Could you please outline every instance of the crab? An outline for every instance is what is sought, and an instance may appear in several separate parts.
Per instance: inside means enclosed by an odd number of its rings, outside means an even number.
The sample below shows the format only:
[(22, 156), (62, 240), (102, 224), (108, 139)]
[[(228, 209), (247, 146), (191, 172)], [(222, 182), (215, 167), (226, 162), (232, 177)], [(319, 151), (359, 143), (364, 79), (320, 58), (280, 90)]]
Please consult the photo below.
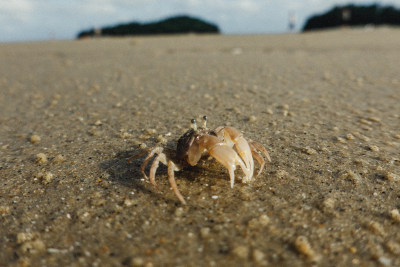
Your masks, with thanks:
[[(233, 188), (235, 180), (235, 170), (237, 166), (240, 166), (243, 172), (242, 183), (248, 183), (253, 179), (254, 167), (254, 162), (253, 157), (260, 165), (257, 177), (263, 170), (265, 163), (264, 157), (271, 161), (270, 156), (263, 145), (257, 142), (244, 138), (243, 134), (238, 130), (230, 126), (220, 126), (214, 129), (207, 128), (207, 117), (203, 115), (202, 122), (202, 126), (198, 128), (195, 119), (191, 119), (190, 129), (183, 134), (179, 139), (177, 143), (177, 149), (173, 150), (159, 146), (146, 149), (128, 159), (128, 163), (148, 153), (139, 169), (145, 178), (150, 180), (154, 187), (158, 188), (157, 184), (155, 180), (157, 170), (160, 162), (168, 167), (168, 177), (170, 185), (175, 194), (182, 204), (186, 204), (185, 200), (178, 188), (175, 180), (174, 173), (181, 170), (188, 165), (195, 166), (206, 152), (226, 168), (229, 172), (231, 189)], [(146, 167), (152, 159), (154, 158), (149, 171), (149, 179), (145, 172)]]

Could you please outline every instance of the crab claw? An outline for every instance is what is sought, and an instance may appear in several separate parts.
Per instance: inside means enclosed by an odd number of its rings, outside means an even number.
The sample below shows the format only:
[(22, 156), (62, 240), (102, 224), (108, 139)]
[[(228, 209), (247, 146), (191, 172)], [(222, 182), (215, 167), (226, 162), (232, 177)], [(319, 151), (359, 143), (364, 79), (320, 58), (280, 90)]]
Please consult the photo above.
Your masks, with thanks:
[(243, 182), (248, 182), (252, 180), (254, 169), (254, 163), (252, 155), (252, 152), (248, 143), (241, 132), (233, 127), (226, 126), (224, 127), (219, 127), (215, 130), (217, 135), (220, 139), (224, 140), (227, 145), (234, 148), (237, 152), (244, 163), (246, 167), (242, 168), (245, 175), (243, 178)]
[(210, 155), (227, 168), (230, 176), (230, 181), (232, 189), (234, 185), (234, 177), (235, 179), (234, 172), (237, 165), (240, 165), (243, 171), (245, 172), (247, 168), (243, 161), (233, 149), (232, 147), (225, 143), (221, 143), (220, 139), (215, 136), (207, 135), (209, 136), (203, 136), (198, 139), (198, 143), (201, 148), (206, 150)]

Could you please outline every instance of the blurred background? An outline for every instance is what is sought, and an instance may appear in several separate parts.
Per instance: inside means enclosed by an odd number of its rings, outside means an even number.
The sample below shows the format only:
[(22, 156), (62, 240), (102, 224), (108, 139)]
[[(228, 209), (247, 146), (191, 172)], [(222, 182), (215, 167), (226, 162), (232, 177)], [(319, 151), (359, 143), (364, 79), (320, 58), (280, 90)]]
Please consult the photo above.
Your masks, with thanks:
[(400, 8), (400, 0), (380, 1), (354, 0), (350, 1), (332, 0), (283, 0), (279, 1), (269, 0), (57, 0), (53, 1), (43, 0), (10, 0), (0, 2), (0, 42), (13, 42), (75, 39), (79, 31), (132, 22), (147, 23), (178, 15), (189, 15), (209, 21), (217, 25), (222, 34), (255, 34), (297, 32), (302, 30), (307, 20), (312, 16), (324, 13), (336, 6), (342, 6), (350, 4), (363, 5), (371, 5), (375, 4)]

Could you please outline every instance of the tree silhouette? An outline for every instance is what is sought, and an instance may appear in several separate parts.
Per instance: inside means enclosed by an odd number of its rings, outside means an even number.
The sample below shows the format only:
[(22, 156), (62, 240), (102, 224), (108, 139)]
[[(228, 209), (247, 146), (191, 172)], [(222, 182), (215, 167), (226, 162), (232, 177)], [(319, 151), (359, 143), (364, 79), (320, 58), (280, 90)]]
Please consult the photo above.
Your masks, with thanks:
[(170, 34), (197, 33), (219, 33), (219, 29), (216, 25), (203, 21), (199, 19), (186, 16), (176, 16), (159, 21), (146, 24), (136, 23), (138, 22), (133, 22), (126, 24), (121, 24), (114, 26), (105, 27), (100, 29), (93, 29), (85, 31), (80, 32), (77, 37), (80, 38), (98, 36), (118, 36), (141, 35)]
[(369, 5), (364, 6), (351, 4), (344, 6), (336, 6), (327, 12), (321, 15), (315, 15), (309, 18), (303, 27), (303, 31), (322, 29), (343, 26), (361, 26), (370, 24), (377, 25), (400, 25), (400, 11), (391, 6)]

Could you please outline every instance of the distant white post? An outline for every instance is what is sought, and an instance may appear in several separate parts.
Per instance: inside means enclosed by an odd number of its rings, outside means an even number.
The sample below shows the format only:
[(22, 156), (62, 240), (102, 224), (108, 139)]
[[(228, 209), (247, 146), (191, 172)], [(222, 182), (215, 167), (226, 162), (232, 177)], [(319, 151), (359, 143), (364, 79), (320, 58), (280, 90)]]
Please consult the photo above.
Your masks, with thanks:
[(294, 32), (295, 31), (296, 23), (296, 16), (294, 11), (290, 11), (292, 12), (289, 12), (288, 19), (288, 24), (289, 30), (290, 32)]

